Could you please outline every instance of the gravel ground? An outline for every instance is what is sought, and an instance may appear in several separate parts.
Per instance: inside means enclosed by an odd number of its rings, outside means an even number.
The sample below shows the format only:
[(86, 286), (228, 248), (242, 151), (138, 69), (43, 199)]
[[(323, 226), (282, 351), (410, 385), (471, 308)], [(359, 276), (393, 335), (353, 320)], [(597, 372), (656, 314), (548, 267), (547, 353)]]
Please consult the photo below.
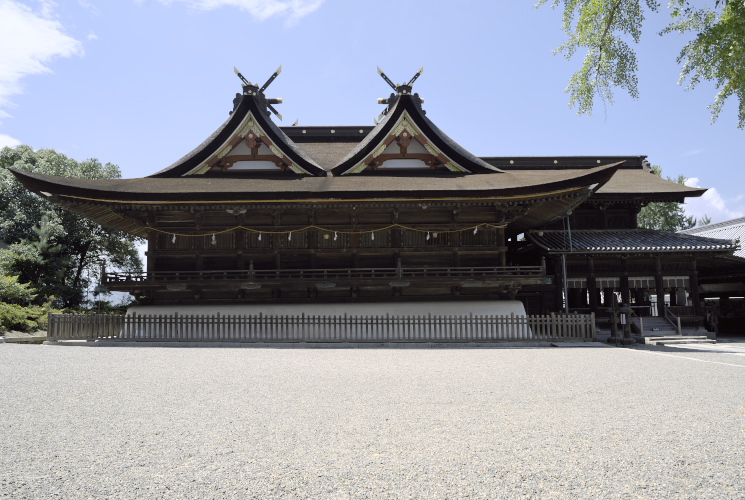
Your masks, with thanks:
[(13, 498), (711, 498), (745, 498), (745, 355), (665, 348), (383, 349), (266, 349), (81, 347), (2, 344), (0, 348), (0, 417), (0, 497)]

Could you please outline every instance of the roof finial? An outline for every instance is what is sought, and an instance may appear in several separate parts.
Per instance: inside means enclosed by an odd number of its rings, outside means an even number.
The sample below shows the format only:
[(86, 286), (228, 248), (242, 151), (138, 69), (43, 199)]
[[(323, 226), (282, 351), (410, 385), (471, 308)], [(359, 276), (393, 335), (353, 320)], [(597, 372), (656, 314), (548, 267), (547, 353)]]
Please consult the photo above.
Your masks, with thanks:
[[(238, 69), (234, 66), (234, 71), (241, 80), (243, 89), (243, 95), (249, 95), (254, 96), (261, 102), (282, 121), (282, 116), (271, 104), (282, 104), (282, 98), (266, 98), (264, 92), (282, 71), (282, 65), (275, 71), (260, 89), (257, 84), (253, 84), (244, 77)], [(240, 101), (236, 102), (234, 100), (234, 108), (237, 108)]]
[[(404, 83), (396, 86), (381, 69), (377, 67), (378, 74), (387, 82), (395, 92), (391, 94), (388, 98), (382, 98), (378, 99), (378, 103), (387, 105), (386, 109), (381, 113), (375, 121), (376, 125), (390, 111), (401, 95), (412, 95), (412, 88), (414, 83), (424, 71), (423, 65), (418, 72), (410, 79), (408, 83)], [(414, 94), (421, 104), (425, 101)]]

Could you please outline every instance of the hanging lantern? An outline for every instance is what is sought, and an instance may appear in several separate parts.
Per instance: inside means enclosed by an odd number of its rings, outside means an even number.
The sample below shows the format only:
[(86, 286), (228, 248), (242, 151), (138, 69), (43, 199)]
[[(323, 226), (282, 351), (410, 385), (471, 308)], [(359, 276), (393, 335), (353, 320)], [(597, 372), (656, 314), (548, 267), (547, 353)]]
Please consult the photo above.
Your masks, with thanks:
[(476, 235), (478, 231), (478, 226), (474, 228), (473, 234)]
[(176, 235), (174, 234), (172, 238), (172, 243), (175, 244), (176, 242)]
[(333, 240), (335, 241), (338, 239), (338, 235), (337, 232), (334, 232), (334, 236)]
[(375, 240), (375, 236), (374, 232), (371, 232), (371, 240)]
[(426, 236), (426, 240), (430, 240), (430, 232), (427, 232)]
[(263, 233), (259, 232), (258, 239), (258, 241), (262, 241), (262, 234)]
[(216, 240), (216, 235), (214, 234), (212, 234), (211, 243), (212, 245), (216, 245), (217, 241)]

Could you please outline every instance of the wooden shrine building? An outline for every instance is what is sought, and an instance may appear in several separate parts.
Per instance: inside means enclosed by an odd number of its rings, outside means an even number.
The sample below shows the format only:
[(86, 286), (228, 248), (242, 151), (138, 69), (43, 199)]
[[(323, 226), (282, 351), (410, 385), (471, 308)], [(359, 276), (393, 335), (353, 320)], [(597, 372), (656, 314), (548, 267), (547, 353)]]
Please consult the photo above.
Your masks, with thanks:
[(613, 291), (638, 303), (651, 293), (687, 289), (697, 312), (697, 263), (730, 255), (737, 245), (730, 241), (637, 229), (637, 213), (648, 202), (685, 200), (706, 190), (678, 185), (650, 174), (646, 156), (517, 157), (476, 157), (452, 140), (425, 114), (420, 96), (412, 91), (413, 81), (397, 86), (382, 75), (395, 91), (386, 99), (383, 119), (375, 126), (278, 127), (270, 117), (279, 99), (267, 99), (264, 92), (277, 73), (262, 88), (245, 80), (229, 118), (199, 146), (172, 165), (145, 178), (108, 180), (60, 178), (23, 171), (13, 171), (23, 185), (66, 209), (148, 240), (147, 271), (138, 274), (109, 272), (103, 280), (108, 289), (133, 293), (143, 304), (210, 304), (522, 299), (530, 314), (564, 310), (561, 254), (567, 255), (568, 300), (570, 308), (597, 310)]

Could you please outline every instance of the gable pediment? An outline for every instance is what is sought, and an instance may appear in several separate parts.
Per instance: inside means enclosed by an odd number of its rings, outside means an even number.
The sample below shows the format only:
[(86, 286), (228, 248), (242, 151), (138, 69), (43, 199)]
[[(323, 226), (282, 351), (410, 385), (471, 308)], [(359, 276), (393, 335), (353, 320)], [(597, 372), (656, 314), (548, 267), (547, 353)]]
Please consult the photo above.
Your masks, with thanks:
[(301, 166), (288, 155), (267, 133), (256, 118), (253, 112), (249, 112), (235, 132), (216, 152), (185, 175), (200, 175), (205, 173), (247, 171), (291, 171), (295, 173), (310, 175), (309, 171)]
[(376, 170), (405, 169), (409, 170), (444, 169), (457, 172), (470, 172), (450, 158), (439, 148), (417, 127), (409, 113), (404, 111), (386, 136), (381, 134), (378, 145), (367, 155), (341, 175), (359, 173), (366, 170)]
[(345, 175), (367, 173), (378, 171), (409, 171), (413, 174), (419, 172), (425, 175), (429, 171), (448, 171), (468, 174), (473, 173), (500, 172), (501, 171), (468, 152), (443, 133), (425, 116), (421, 108), (421, 101), (417, 95), (401, 95), (384, 120), (377, 125), (361, 143), (332, 169), (333, 175)]

